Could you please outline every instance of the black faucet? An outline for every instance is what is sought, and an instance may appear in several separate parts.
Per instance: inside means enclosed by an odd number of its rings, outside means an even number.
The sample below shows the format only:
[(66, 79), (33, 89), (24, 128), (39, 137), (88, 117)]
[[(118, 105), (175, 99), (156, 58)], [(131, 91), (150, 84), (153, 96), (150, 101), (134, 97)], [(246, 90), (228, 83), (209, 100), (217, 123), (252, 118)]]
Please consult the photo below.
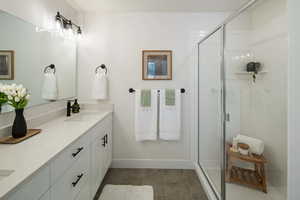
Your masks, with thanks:
[(72, 108), (71, 103), (73, 101), (69, 100), (67, 102), (67, 117), (70, 117), (71, 116), (71, 112)]
[[(78, 100), (76, 99), (74, 100), (68, 100), (67, 103), (67, 117), (70, 117), (71, 115), (71, 113), (79, 113), (80, 111), (80, 105), (78, 104)], [(71, 103), (74, 102), (74, 103), (72, 106)]]

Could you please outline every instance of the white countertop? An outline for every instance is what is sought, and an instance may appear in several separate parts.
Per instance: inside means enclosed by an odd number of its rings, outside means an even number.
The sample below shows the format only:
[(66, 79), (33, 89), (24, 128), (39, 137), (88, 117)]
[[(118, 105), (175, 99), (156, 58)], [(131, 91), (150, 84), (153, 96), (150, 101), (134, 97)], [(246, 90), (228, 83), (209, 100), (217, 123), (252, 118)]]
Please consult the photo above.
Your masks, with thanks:
[[(0, 170), (15, 170), (11, 175), (0, 180), (0, 199), (1, 199), (26, 179), (46, 164), (59, 153), (76, 140), (83, 135), (90, 129), (113, 111), (94, 111), (94, 113), (84, 120), (72, 121), (66, 121), (67, 117), (60, 117), (47, 123), (35, 128), (42, 129), (43, 132), (21, 143), (13, 145), (4, 145), (0, 144)], [(82, 113), (74, 115), (73, 117), (77, 117), (89, 111), (83, 111)]]

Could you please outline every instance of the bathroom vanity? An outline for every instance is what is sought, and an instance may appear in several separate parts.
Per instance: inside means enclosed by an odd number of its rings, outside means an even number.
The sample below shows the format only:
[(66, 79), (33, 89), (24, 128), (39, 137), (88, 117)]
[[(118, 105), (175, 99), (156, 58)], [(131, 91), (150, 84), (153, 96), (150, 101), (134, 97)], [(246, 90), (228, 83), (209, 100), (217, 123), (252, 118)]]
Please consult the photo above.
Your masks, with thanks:
[[(5, 71), (10, 77), (5, 79), (0, 77), (0, 84), (23, 84), (30, 94), (29, 104), (26, 110), (26, 118), (30, 128), (42, 129), (41, 133), (32, 137), (27, 140), (15, 145), (0, 145), (0, 200), (84, 200), (93, 199), (112, 160), (112, 109), (84, 109), (81, 113), (66, 117), (64, 104), (66, 99), (72, 99), (76, 98), (77, 56), (77, 44), (76, 40), (64, 37), (51, 29), (41, 28), (9, 13), (0, 10), (0, 21), (1, 27), (0, 52), (10, 55), (4, 58), (11, 61), (4, 64)], [(1, 104), (0, 121), (0, 137), (11, 136), (10, 128), (14, 115), (10, 112), (14, 109), (7, 104)], [(44, 88), (49, 88), (49, 76), (55, 85), (55, 91), (49, 91)]]
[(28, 140), (16, 145), (0, 145), (0, 200), (92, 200), (106, 173), (112, 161), (112, 111), (85, 111), (69, 118), (63, 116), (44, 124), (38, 128), (43, 129), (42, 133), (33, 137)]

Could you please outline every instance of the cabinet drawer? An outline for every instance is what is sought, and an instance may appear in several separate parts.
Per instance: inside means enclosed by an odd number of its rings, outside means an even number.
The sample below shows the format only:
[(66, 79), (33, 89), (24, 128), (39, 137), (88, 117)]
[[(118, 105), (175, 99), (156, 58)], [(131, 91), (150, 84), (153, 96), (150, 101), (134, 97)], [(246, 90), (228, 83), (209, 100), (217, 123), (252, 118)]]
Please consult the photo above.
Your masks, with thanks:
[(82, 155), (75, 163), (71, 168), (67, 170), (63, 177), (62, 177), (52, 186), (51, 191), (51, 199), (56, 200), (72, 200), (76, 198), (76, 197), (83, 188), (87, 185), (89, 173), (89, 152), (85, 150)]
[(50, 192), (48, 191), (47, 193), (42, 196), (39, 200), (50, 200)]
[(68, 169), (72, 167), (72, 166), (77, 160), (81, 158), (83, 154), (87, 151), (88, 151), (89, 146), (88, 139), (89, 138), (85, 135), (71, 145), (65, 150), (56, 157), (51, 164), (51, 183), (54, 184)]
[(86, 185), (80, 192), (76, 198), (76, 200), (86, 200), (90, 199), (90, 194), (88, 185)]
[(19, 187), (16, 192), (6, 199), (9, 200), (38, 200), (47, 192), (50, 187), (50, 169), (47, 165), (46, 167), (42, 168), (31, 177), (22, 184)]

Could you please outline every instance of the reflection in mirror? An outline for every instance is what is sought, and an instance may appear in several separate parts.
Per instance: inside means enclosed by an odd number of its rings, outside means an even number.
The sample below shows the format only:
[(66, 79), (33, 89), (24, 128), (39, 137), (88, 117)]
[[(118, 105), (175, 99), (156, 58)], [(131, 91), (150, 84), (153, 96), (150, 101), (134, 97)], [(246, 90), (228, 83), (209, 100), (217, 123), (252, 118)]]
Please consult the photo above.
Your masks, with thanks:
[[(57, 33), (43, 31), (35, 26), (16, 17), (0, 10), (0, 25), (1, 29), (0, 34), (0, 84), (21, 84), (29, 90), (30, 96), (29, 106), (39, 105), (45, 103), (73, 97), (76, 95), (76, 40), (62, 37)], [(10, 106), (3, 104), (1, 113), (13, 110)], [(53, 70), (45, 70), (45, 68), (51, 64), (55, 65), (55, 74)]]

